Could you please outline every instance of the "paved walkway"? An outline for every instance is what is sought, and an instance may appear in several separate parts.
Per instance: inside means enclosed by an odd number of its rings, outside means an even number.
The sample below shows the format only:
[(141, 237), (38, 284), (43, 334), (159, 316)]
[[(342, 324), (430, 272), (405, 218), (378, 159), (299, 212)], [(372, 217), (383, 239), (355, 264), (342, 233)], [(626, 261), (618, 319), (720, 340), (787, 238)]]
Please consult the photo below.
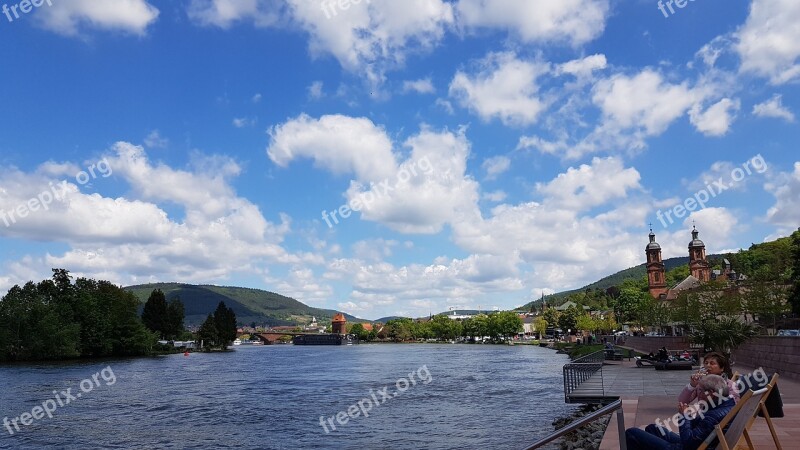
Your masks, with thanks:
[[(691, 371), (682, 370), (668, 371), (657, 371), (651, 367), (637, 368), (632, 360), (619, 362), (607, 362), (603, 369), (605, 391), (622, 399), (625, 426), (642, 428), (658, 418), (664, 419), (671, 416), (677, 412), (677, 397), (688, 381)], [(779, 378), (778, 385), (784, 405), (784, 417), (772, 419), (782, 446), (786, 450), (800, 448), (800, 390), (800, 383), (794, 380)], [(758, 418), (750, 431), (756, 449), (776, 449), (775, 445), (764, 420)], [(600, 450), (620, 449), (616, 413), (611, 416)], [(754, 369), (737, 365), (734, 369), (741, 373), (749, 373)]]

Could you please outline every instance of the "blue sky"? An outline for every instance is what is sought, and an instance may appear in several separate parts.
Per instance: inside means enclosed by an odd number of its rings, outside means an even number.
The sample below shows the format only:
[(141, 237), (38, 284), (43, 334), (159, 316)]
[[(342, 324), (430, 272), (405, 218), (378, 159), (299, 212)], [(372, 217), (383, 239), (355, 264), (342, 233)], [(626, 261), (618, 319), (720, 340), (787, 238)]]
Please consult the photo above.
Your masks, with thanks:
[(419, 316), (455, 308), (510, 309), (547, 293), (580, 287), (616, 271), (642, 263), (650, 222), (666, 257), (686, 255), (693, 223), (710, 253), (738, 249), (789, 234), (800, 225), (800, 160), (797, 153), (800, 67), (800, 3), (790, 0), (668, 2), (587, 0), (241, 1), (55, 0), (24, 12), (21, 3), (8, 0), (0, 15), (0, 273), (0, 292), (25, 281), (47, 278), (53, 266), (120, 284), (172, 281), (247, 286), (279, 292), (314, 306), (336, 309), (371, 319), (393, 314)]

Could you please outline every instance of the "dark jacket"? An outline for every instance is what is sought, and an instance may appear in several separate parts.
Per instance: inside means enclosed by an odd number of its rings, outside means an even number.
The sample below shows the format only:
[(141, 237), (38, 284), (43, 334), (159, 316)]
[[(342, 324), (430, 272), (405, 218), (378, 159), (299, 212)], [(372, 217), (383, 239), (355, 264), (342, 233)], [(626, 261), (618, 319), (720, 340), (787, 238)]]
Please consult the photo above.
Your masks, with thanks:
[[(691, 420), (684, 421), (680, 427), (680, 436), (683, 450), (696, 450), (709, 435), (714, 432), (714, 428), (730, 411), (735, 406), (734, 399), (730, 398), (704, 413), (703, 417), (699, 416)], [(708, 447), (713, 449), (713, 445)], [(715, 445), (717, 441), (711, 444)]]

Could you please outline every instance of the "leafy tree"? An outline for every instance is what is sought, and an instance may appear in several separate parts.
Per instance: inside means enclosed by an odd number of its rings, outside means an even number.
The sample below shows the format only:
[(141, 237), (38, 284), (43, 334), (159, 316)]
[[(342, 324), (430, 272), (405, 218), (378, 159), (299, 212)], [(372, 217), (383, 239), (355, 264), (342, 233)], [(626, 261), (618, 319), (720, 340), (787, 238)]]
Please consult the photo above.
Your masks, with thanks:
[(184, 306), (179, 297), (172, 299), (167, 306), (166, 320), (165, 337), (169, 339), (176, 339), (184, 332), (184, 319), (185, 315), (184, 310)]
[(234, 311), (230, 308), (226, 307), (224, 301), (220, 301), (214, 313), (213, 318), (217, 336), (216, 343), (224, 349), (232, 343), (236, 338), (237, 334), (236, 317)]
[(800, 227), (791, 236), (791, 268), (789, 280), (791, 287), (791, 292), (789, 298), (789, 302), (794, 313), (800, 314)]
[(360, 323), (355, 323), (351, 328), (350, 333), (358, 337), (359, 340), (369, 341), (369, 331), (365, 330), (363, 325)]
[(596, 321), (592, 317), (587, 314), (583, 314), (577, 318), (576, 325), (577, 330), (589, 331), (595, 331), (598, 327)]
[(763, 326), (773, 328), (777, 328), (777, 320), (784, 314), (790, 312), (791, 306), (787, 301), (787, 291), (784, 285), (775, 283), (755, 280), (744, 285), (739, 289), (736, 298), (740, 300), (745, 314), (748, 313)]
[(212, 314), (208, 314), (207, 318), (200, 327), (198, 331), (197, 338), (197, 342), (204, 347), (209, 346), (213, 346), (219, 340), (215, 323), (214, 317)]
[(734, 317), (722, 317), (715, 320), (706, 320), (690, 331), (689, 335), (690, 339), (693, 343), (702, 344), (705, 349), (709, 349), (724, 354), (729, 360), (732, 352), (744, 342), (753, 337), (757, 334), (755, 327), (742, 322)]
[(577, 318), (584, 314), (583, 308), (577, 305), (573, 305), (563, 311), (558, 319), (558, 323), (560, 328), (565, 331), (570, 330), (577, 330)]
[(165, 295), (160, 289), (153, 290), (144, 306), (142, 314), (142, 321), (148, 329), (158, 334), (160, 338), (165, 338), (169, 331), (168, 307)]
[(534, 325), (536, 332), (539, 336), (540, 337), (544, 335), (548, 325), (547, 319), (546, 321), (543, 316), (539, 316), (534, 319)]

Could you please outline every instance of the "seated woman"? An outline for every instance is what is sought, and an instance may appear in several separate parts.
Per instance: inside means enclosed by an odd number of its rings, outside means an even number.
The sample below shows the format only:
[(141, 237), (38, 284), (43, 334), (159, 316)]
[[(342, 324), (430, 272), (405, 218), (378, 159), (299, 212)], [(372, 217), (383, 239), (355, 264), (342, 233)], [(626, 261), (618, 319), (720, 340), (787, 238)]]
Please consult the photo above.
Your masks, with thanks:
[[(681, 402), (678, 406), (677, 424), (672, 424), (672, 418), (663, 419), (657, 419), (655, 424), (647, 425), (645, 429), (635, 428), (628, 428), (625, 433), (627, 449), (632, 450), (675, 450), (696, 449), (730, 411), (734, 405), (733, 400), (729, 398), (725, 399), (729, 394), (726, 380), (720, 376), (708, 375), (699, 380), (698, 385), (701, 389), (697, 401), (706, 403), (705, 413), (700, 414), (696, 408)], [(670, 430), (674, 427), (678, 427), (679, 434)], [(719, 391), (721, 398), (717, 397)]]
[(705, 355), (703, 361), (703, 369), (699, 372), (692, 374), (689, 383), (679, 395), (679, 402), (685, 403), (689, 403), (697, 399), (698, 395), (698, 384), (700, 379), (707, 375), (717, 375), (721, 376), (726, 380), (731, 396), (735, 402), (738, 402), (740, 395), (735, 382), (731, 380), (732, 374), (730, 365), (727, 359), (723, 355), (713, 352)]

